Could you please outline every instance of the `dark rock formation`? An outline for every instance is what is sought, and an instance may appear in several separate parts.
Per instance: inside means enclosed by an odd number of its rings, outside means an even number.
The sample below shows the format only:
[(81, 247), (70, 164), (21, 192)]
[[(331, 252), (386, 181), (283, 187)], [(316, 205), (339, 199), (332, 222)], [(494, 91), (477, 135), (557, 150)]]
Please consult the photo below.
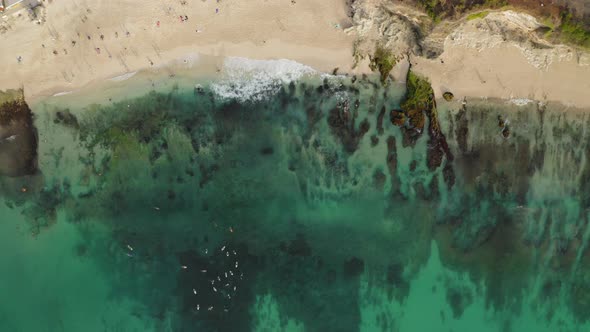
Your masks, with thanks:
[(390, 119), (392, 123), (393, 124), (397, 126), (403, 126), (405, 123), (406, 119), (405, 115), (402, 110), (392, 110), (390, 113)]
[(379, 169), (377, 169), (373, 175), (374, 185), (375, 183), (375, 188), (380, 191), (382, 191), (384, 187), (386, 179), (386, 175)]
[(11, 93), (15, 96), (10, 98), (7, 93), (1, 93), (0, 100), (8, 100), (0, 105), (0, 175), (4, 175), (13, 177), (36, 174), (37, 170), (37, 154), (38, 142), (37, 131), (33, 124), (32, 112), (24, 100), (24, 99), (21, 91)]
[(453, 100), (454, 96), (453, 93), (447, 91), (443, 93), (443, 97), (446, 101), (450, 101)]
[(344, 102), (337, 107), (331, 110), (327, 120), (333, 134), (338, 137), (344, 146), (345, 150), (350, 153), (354, 152), (358, 147), (359, 142), (370, 129), (370, 125), (367, 119), (364, 119), (360, 124), (358, 129), (355, 128), (356, 116), (356, 112), (352, 115), (349, 109), (348, 102)]
[(473, 297), (471, 293), (467, 288), (459, 287), (448, 287), (446, 296), (447, 300), (452, 310), (454, 319), (457, 319), (461, 317), (466, 307), (468, 307), (473, 301)]
[[(426, 114), (429, 119), (429, 123), (428, 134), (430, 138), (428, 142), (427, 159), (427, 164), (430, 170), (433, 170), (441, 166), (443, 154), (447, 158), (448, 162), (453, 162), (454, 157), (448, 146), (445, 135), (440, 128), (436, 106), (436, 102), (432, 99), (432, 107), (426, 111)], [(432, 94), (430, 98), (433, 98)]]
[(400, 186), (400, 180), (397, 173), (397, 164), (398, 162), (397, 157), (397, 153), (396, 140), (394, 136), (389, 136), (387, 139), (388, 154), (386, 159), (389, 172), (391, 177), (391, 181), (392, 187), (391, 191), (393, 194), (397, 194), (399, 190)]
[(459, 147), (460, 151), (463, 153), (467, 153), (467, 138), (469, 130), (468, 126), (467, 113), (464, 107), (459, 111), (455, 117), (456, 126), (455, 131), (455, 138)]
[(377, 131), (379, 135), (382, 135), (384, 133), (383, 122), (386, 110), (384, 105), (378, 115), (377, 120)]
[(75, 115), (73, 115), (68, 109), (61, 111), (57, 111), (55, 114), (54, 123), (59, 124), (77, 129), (79, 129), (79, 124), (77, 119)]
[(379, 139), (376, 135), (372, 135), (371, 138), (371, 146), (374, 147), (379, 143)]
[(361, 258), (353, 257), (345, 262), (344, 261), (343, 267), (343, 271), (345, 276), (348, 277), (357, 277), (363, 272), (365, 267), (364, 262)]

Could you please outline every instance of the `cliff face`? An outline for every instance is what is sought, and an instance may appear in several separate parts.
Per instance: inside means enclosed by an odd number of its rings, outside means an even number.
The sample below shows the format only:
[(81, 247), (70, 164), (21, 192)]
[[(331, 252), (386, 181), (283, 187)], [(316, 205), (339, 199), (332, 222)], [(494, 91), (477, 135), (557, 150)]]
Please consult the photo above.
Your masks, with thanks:
[[(588, 0), (410, 0), (409, 2), (416, 6), (423, 8), (431, 17), (447, 18), (459, 15), (469, 11), (488, 8), (499, 8), (505, 6), (510, 6), (520, 10), (524, 10), (531, 13), (539, 16), (548, 17), (552, 16), (558, 18), (560, 14), (565, 11), (571, 12), (573, 16), (582, 21), (590, 15), (590, 8)], [(404, 3), (404, 0), (386, 0), (387, 2), (396, 3)]]
[(32, 114), (30, 109), (24, 99), (22, 91), (8, 91), (6, 92), (0, 92), (0, 175), (5, 176), (13, 177), (36, 174), (37, 170), (37, 150), (38, 144), (37, 131), (33, 124)]
[[(584, 0), (409, 0), (413, 6), (422, 10), (436, 23), (446, 20), (453, 20), (471, 12), (484, 10), (511, 9), (528, 13), (536, 17), (541, 21), (545, 22), (545, 29), (550, 32), (545, 36), (553, 42), (565, 42), (569, 44), (590, 48), (590, 0)], [(383, 0), (387, 4), (405, 4), (409, 1), (397, 0)]]
[(531, 15), (513, 10), (483, 12), (462, 18), (439, 21), (434, 20), (426, 13), (414, 7), (394, 1), (358, 0), (351, 4), (351, 9), (353, 26), (347, 30), (358, 37), (354, 56), (372, 54), (375, 42), (382, 45), (394, 54), (399, 55), (411, 54), (428, 58), (436, 58), (448, 48), (457, 46), (479, 50), (507, 45), (514, 46), (520, 50), (530, 64), (539, 69), (545, 69), (554, 61), (575, 59), (579, 64), (586, 65), (590, 64), (589, 52), (554, 42), (555, 35), (560, 33), (558, 29), (549, 27), (547, 22), (543, 22)]

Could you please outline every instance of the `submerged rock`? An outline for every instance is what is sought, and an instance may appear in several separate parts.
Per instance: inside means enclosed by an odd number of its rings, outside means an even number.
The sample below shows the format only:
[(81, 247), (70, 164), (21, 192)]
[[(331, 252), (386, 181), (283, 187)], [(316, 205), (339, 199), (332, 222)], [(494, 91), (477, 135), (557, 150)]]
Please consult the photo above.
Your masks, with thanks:
[(385, 185), (386, 177), (386, 175), (379, 169), (377, 169), (373, 175), (373, 180), (375, 187), (378, 191), (382, 191)]
[(467, 153), (468, 149), (468, 135), (469, 131), (467, 115), (466, 111), (463, 107), (457, 114), (454, 119), (456, 124), (455, 129), (455, 139), (457, 142), (459, 148), (462, 153)]
[(389, 136), (386, 141), (387, 143), (387, 147), (388, 153), (386, 159), (387, 164), (390, 176), (391, 186), (391, 191), (393, 194), (397, 194), (401, 185), (401, 181), (397, 172), (397, 164), (398, 166), (396, 140), (394, 136)]
[(379, 135), (382, 135), (384, 133), (383, 122), (383, 121), (385, 114), (386, 111), (385, 106), (383, 106), (377, 117), (377, 131)]
[(502, 130), (502, 134), (504, 138), (509, 138), (511, 133), (510, 130), (509, 126), (507, 125), (505, 125)]
[(390, 119), (392, 123), (393, 124), (397, 126), (401, 126), (405, 124), (406, 119), (405, 115), (402, 110), (392, 110), (390, 113)]
[(370, 129), (370, 124), (367, 119), (362, 120), (357, 129), (355, 128), (356, 118), (357, 116), (355, 111), (352, 115), (348, 106), (348, 102), (343, 103), (345, 104), (331, 110), (328, 116), (327, 121), (332, 133), (339, 138), (347, 152), (351, 153), (357, 150), (359, 142)]
[(469, 289), (465, 287), (452, 287), (447, 288), (446, 298), (449, 305), (452, 310), (453, 316), (456, 319), (460, 318), (463, 314), (464, 310), (473, 302), (473, 297)]
[(59, 124), (61, 124), (65, 126), (74, 128), (78, 129), (79, 128), (79, 124), (77, 119), (75, 115), (74, 115), (67, 109), (62, 111), (57, 111), (55, 114), (54, 123)]
[(37, 170), (37, 150), (38, 146), (37, 131), (33, 124), (32, 113), (24, 98), (22, 90), (14, 91), (0, 92), (0, 100), (4, 101), (0, 106), (0, 175), (4, 175), (13, 177), (36, 174)]
[(363, 272), (365, 268), (363, 260), (357, 257), (353, 257), (345, 262), (344, 261), (343, 268), (343, 272), (346, 277), (358, 277)]
[(371, 141), (371, 146), (374, 147), (379, 143), (379, 139), (376, 135), (372, 135), (370, 139)]
[(425, 122), (425, 117), (424, 112), (420, 111), (416, 109), (412, 109), (407, 112), (407, 116), (409, 117), (409, 125), (414, 129), (418, 131), (418, 133), (421, 133), (424, 128)]

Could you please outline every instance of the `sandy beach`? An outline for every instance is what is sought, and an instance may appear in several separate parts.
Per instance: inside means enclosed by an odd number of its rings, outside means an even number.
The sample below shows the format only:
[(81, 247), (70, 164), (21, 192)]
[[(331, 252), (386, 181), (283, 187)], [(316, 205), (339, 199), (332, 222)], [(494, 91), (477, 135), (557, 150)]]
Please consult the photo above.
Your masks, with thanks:
[[(46, 23), (38, 25), (26, 18), (11, 19), (12, 29), (0, 36), (0, 42), (7, 51), (0, 54), (1, 72), (0, 89), (13, 88), (23, 85), (27, 98), (36, 98), (74, 90), (93, 81), (106, 79), (147, 68), (154, 68), (198, 54), (221, 56), (238, 56), (256, 59), (269, 59), (288, 58), (311, 66), (322, 71), (331, 71), (336, 67), (349, 71), (352, 65), (351, 46), (354, 38), (334, 26), (346, 24), (346, 10), (344, 1), (334, 0), (318, 2), (285, 0), (269, 2), (263, 0), (245, 1), (186, 1), (185, 6), (179, 1), (147, 0), (138, 5), (136, 1), (98, 2), (73, 0), (46, 4)], [(16, 60), (22, 56), (21, 64)]]
[[(139, 5), (134, 1), (101, 2), (84, 0), (72, 0), (57, 2), (44, 2), (45, 24), (36, 24), (25, 15), (15, 17), (9, 11), (3, 19), (11, 27), (0, 36), (0, 43), (7, 52), (0, 52), (0, 89), (24, 87), (26, 97), (32, 100), (76, 90), (94, 81), (125, 77), (142, 69), (163, 68), (175, 61), (188, 61), (201, 54), (221, 57), (236, 56), (257, 59), (290, 59), (310, 66), (318, 71), (330, 72), (337, 66), (341, 72), (364, 73), (369, 71), (366, 60), (353, 69), (353, 41), (360, 36), (348, 29), (353, 23), (348, 16), (346, 2), (342, 0), (313, 1), (309, 0), (283, 0), (270, 2), (266, 0), (178, 1), (146, 0)], [(500, 41), (489, 47), (476, 49), (470, 45), (455, 43), (445, 43), (444, 51), (439, 58), (433, 60), (417, 56), (412, 57), (413, 69), (429, 78), (438, 97), (445, 91), (451, 91), (458, 97), (518, 99), (522, 98), (560, 102), (579, 107), (590, 107), (590, 99), (585, 94), (590, 88), (588, 54), (566, 56), (540, 67), (530, 63), (530, 53), (507, 42)]]
[(429, 77), (438, 98), (446, 91), (451, 91), (458, 97), (494, 98), (507, 99), (527, 99), (541, 101), (558, 101), (567, 105), (585, 108), (590, 107), (590, 99), (587, 94), (590, 89), (590, 67), (578, 65), (572, 61), (565, 61), (552, 64), (545, 70), (536, 68), (526, 61), (518, 49), (508, 46), (504, 46), (480, 52), (466, 48), (453, 48), (448, 50), (442, 55), (443, 63), (438, 60), (430, 60), (422, 58), (415, 58), (413, 69)]

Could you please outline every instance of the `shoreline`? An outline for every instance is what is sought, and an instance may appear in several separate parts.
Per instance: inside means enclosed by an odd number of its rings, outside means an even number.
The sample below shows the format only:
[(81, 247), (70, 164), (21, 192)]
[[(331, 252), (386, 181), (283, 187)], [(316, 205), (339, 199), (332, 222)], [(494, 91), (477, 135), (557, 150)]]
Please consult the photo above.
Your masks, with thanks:
[[(361, 64), (354, 69), (344, 69), (353, 67), (353, 58), (349, 55), (348, 51), (324, 49), (306, 46), (294, 45), (277, 40), (267, 42), (272, 45), (268, 50), (260, 50), (253, 43), (228, 44), (222, 43), (206, 46), (197, 53), (185, 47), (172, 50), (163, 55), (163, 63), (156, 67), (144, 66), (130, 67), (131, 71), (118, 71), (113, 68), (107, 68), (96, 77), (70, 84), (52, 84), (48, 82), (43, 82), (37, 85), (25, 85), (25, 96), (28, 100), (36, 101), (53, 96), (57, 93), (78, 91), (106, 81), (114, 83), (123, 82), (141, 73), (172, 75), (179, 70), (191, 72), (194, 66), (200, 67), (197, 77), (203, 73), (210, 74), (217, 72), (223, 64), (224, 59), (236, 57), (245, 58), (252, 60), (291, 60), (303, 65), (308, 66), (321, 73), (329, 73), (338, 67), (340, 73), (357, 74), (373, 74), (366, 64)], [(286, 58), (281, 56), (284, 50), (297, 50), (304, 53), (300, 56), (294, 56)], [(202, 57), (218, 59), (214, 61), (208, 60), (210, 67), (206, 68), (198, 62)], [(9, 83), (3, 82), (0, 78), (0, 90), (8, 89), (14, 86)], [(183, 61), (196, 56), (197, 60), (189, 65)], [(309, 52), (311, 54), (322, 54), (322, 57), (314, 57), (304, 54)], [(294, 53), (288, 51), (285, 55)]]
[[(317, 70), (328, 72), (338, 67), (343, 71), (352, 71), (353, 60), (351, 50), (354, 37), (335, 27), (345, 23), (347, 17), (345, 1), (329, 0), (320, 4), (302, 0), (293, 5), (289, 0), (270, 4), (263, 0), (252, 0), (246, 4), (235, 0), (227, 0), (222, 3), (208, 2), (193, 2), (183, 5), (177, 2), (164, 4), (158, 0), (146, 0), (139, 12), (132, 1), (123, 1), (115, 4), (100, 2), (79, 3), (69, 1), (46, 4), (46, 22), (40, 26), (23, 18), (13, 20), (13, 29), (0, 35), (0, 43), (11, 51), (0, 54), (0, 69), (4, 74), (0, 79), (0, 90), (24, 86), (26, 97), (35, 100), (61, 92), (76, 90), (94, 82), (145, 69), (166, 70), (170, 63), (181, 62), (195, 54), (223, 57), (236, 56), (257, 59), (276, 59), (287, 58), (310, 66)], [(178, 13), (188, 18), (180, 22)], [(106, 12), (110, 13), (108, 17), (102, 16)]]
[[(327, 74), (338, 68), (339, 73), (356, 74), (372, 74), (366, 58), (354, 66), (354, 41), (362, 35), (344, 27), (356, 24), (348, 16), (346, 3), (342, 0), (329, 0), (318, 4), (310, 0), (299, 0), (294, 4), (288, 1), (270, 4), (263, 0), (253, 0), (247, 4), (232, 0), (221, 3), (208, 2), (162, 5), (158, 0), (147, 0), (141, 13), (128, 0), (117, 4), (64, 2), (52, 3), (46, 6), (47, 23), (36, 25), (23, 19), (15, 21), (13, 30), (0, 35), (0, 43), (12, 51), (0, 54), (0, 90), (24, 87), (25, 98), (33, 103), (62, 94), (70, 94), (96, 86), (104, 86), (104, 82), (119, 83), (138, 76), (172, 75), (181, 70), (196, 75), (215, 75), (228, 57), (242, 57), (254, 60), (268, 60), (289, 59)], [(452, 92), (457, 99), (468, 98), (530, 99), (545, 102), (556, 102), (580, 108), (590, 108), (590, 100), (585, 94), (590, 88), (590, 64), (590, 55), (568, 54), (569, 58), (562, 58), (565, 45), (553, 45), (552, 53), (533, 53), (536, 58), (553, 57), (544, 69), (530, 63), (531, 54), (508, 41), (500, 44), (477, 28), (477, 22), (468, 21), (451, 33), (468, 39), (458, 42), (449, 42), (449, 36), (445, 39), (442, 53), (434, 59), (411, 55), (412, 70), (430, 80), (437, 99), (446, 91)], [(393, 71), (396, 82), (404, 81), (399, 74), (399, 63)], [(475, 50), (463, 42), (481, 43), (485, 45)], [(102, 18), (101, 14), (107, 9), (113, 12), (112, 17)], [(190, 18), (185, 22), (179, 22), (179, 12)], [(208, 69), (198, 62), (207, 57)], [(501, 19), (502, 13), (497, 13), (494, 19)], [(14, 59), (22, 55), (21, 64)]]
[(526, 61), (520, 50), (513, 46), (504, 46), (480, 51), (461, 47), (448, 47), (440, 56), (444, 63), (440, 59), (431, 60), (419, 57), (412, 58), (413, 70), (429, 79), (437, 98), (441, 98), (444, 92), (449, 91), (459, 98), (495, 98), (507, 100), (516, 99), (526, 99), (544, 102), (556, 102), (579, 108), (590, 108), (590, 100), (587, 96), (587, 91), (590, 91), (590, 80), (584, 78), (590, 77), (590, 66), (579, 65), (572, 60), (566, 60), (552, 63), (545, 69), (536, 68)]

